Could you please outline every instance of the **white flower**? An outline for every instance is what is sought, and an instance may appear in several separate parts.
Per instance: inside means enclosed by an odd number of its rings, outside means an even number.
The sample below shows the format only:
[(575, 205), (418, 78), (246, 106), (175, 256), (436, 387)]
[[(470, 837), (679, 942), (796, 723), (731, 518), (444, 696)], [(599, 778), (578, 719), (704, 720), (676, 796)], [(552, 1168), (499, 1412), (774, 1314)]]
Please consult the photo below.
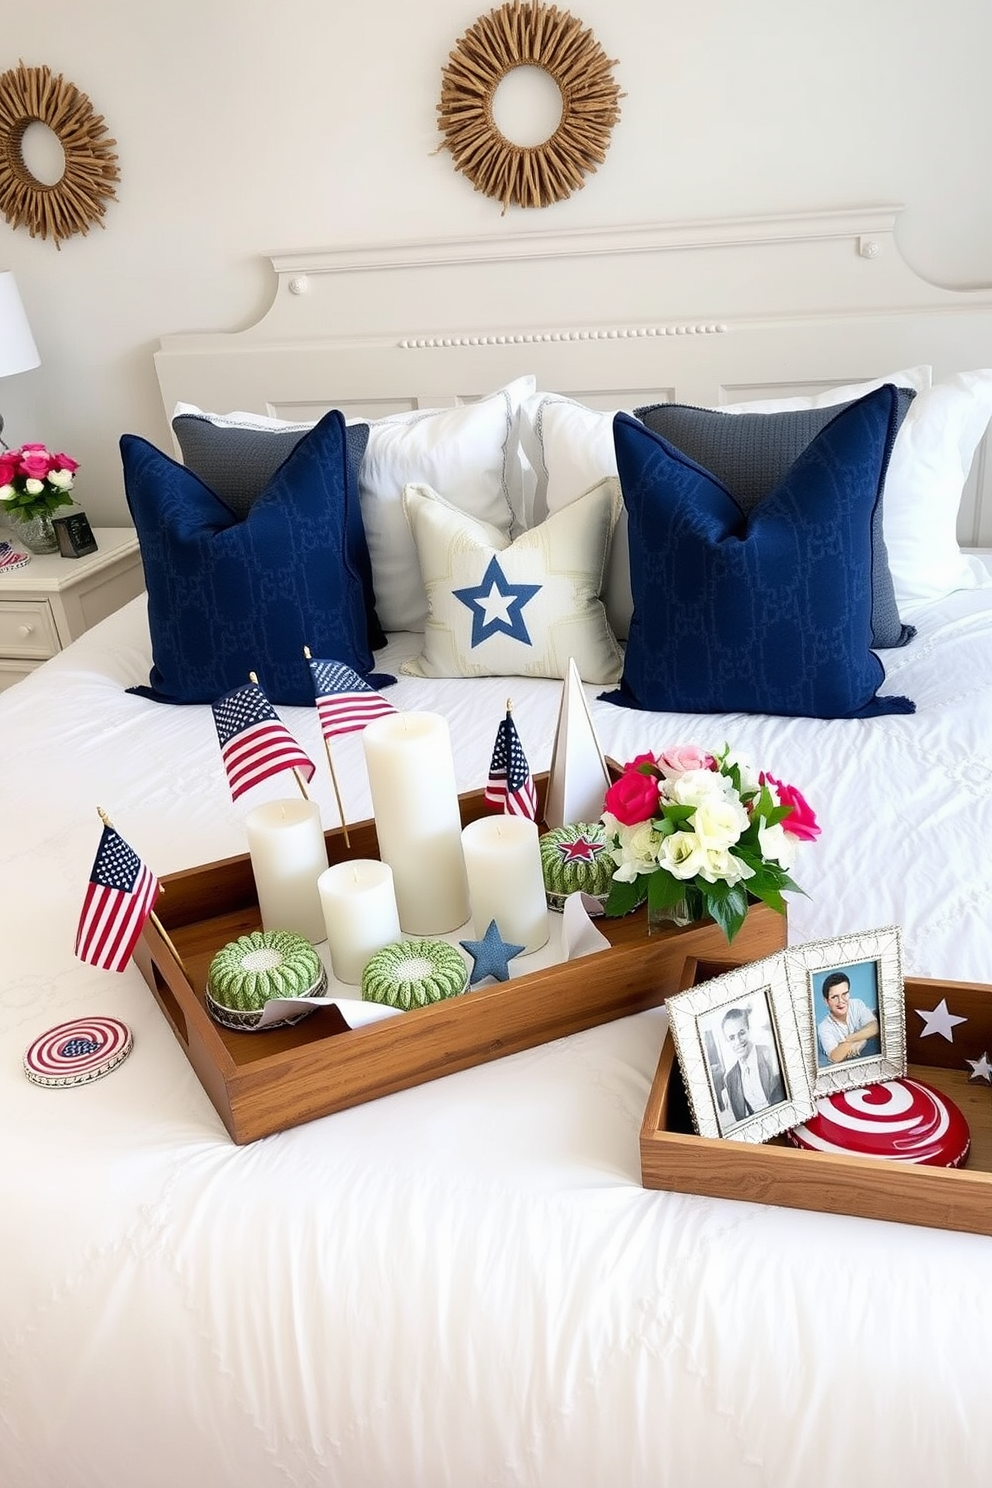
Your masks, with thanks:
[(705, 864), (705, 854), (694, 832), (678, 831), (661, 840), (658, 852), (658, 865), (679, 880), (690, 880), (701, 872)]
[(44, 490), (44, 481), (32, 477), (28, 477), (25, 483), (25, 489), (28, 494), (33, 495), (40, 495)]
[(791, 870), (794, 864), (799, 839), (786, 832), (780, 823), (769, 827), (762, 818), (758, 831), (758, 842), (762, 857), (777, 862), (781, 868), (787, 872)]
[(704, 861), (699, 874), (705, 881), (713, 883), (723, 881), (729, 884), (734, 884), (754, 876), (754, 870), (726, 849), (706, 849), (703, 854)]
[(734, 794), (724, 799), (704, 801), (697, 807), (691, 822), (692, 827), (703, 848), (717, 850), (727, 849), (736, 843), (749, 824), (748, 814)]
[(17, 494), (14, 487), (9, 484), (0, 487), (0, 501), (7, 502), (11, 501)]
[(736, 766), (739, 772), (742, 792), (748, 794), (756, 792), (759, 788), (759, 773), (748, 758), (731, 751), (726, 756), (721, 762), (721, 767), (727, 769)]
[(687, 806), (698, 806), (704, 802), (728, 797), (737, 799), (731, 782), (716, 772), (705, 770), (690, 770), (675, 779), (665, 782), (664, 791), (665, 797), (672, 802)]
[(53, 470), (49, 472), (47, 477), (48, 483), (55, 487), (59, 490), (66, 491), (72, 487), (74, 479), (73, 472), (66, 470)]

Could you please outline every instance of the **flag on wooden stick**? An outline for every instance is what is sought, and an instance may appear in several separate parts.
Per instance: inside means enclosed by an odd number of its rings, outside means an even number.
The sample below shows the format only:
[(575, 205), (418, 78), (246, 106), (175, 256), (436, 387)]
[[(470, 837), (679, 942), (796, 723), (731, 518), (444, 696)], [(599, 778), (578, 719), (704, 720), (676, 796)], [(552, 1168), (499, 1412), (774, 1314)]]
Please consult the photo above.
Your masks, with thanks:
[(325, 741), (340, 734), (363, 729), (373, 720), (397, 712), (394, 706), (377, 692), (353, 669), (338, 661), (308, 658), (314, 688), (316, 705)]
[(512, 717), (511, 706), (508, 701), (506, 715), (499, 726), (491, 762), (489, 778), (485, 791), (485, 799), (491, 804), (502, 807), (504, 814), (520, 816), (535, 820), (537, 812), (537, 795), (531, 772)]
[(154, 874), (111, 826), (104, 825), (86, 893), (77, 931), (74, 954), (81, 960), (102, 969), (123, 971), (158, 897), (160, 886)]
[(213, 717), (233, 799), (237, 800), (246, 791), (275, 774), (285, 770), (299, 771), (308, 782), (315, 774), (315, 766), (287, 729), (258, 685), (253, 682), (228, 693), (212, 704)]

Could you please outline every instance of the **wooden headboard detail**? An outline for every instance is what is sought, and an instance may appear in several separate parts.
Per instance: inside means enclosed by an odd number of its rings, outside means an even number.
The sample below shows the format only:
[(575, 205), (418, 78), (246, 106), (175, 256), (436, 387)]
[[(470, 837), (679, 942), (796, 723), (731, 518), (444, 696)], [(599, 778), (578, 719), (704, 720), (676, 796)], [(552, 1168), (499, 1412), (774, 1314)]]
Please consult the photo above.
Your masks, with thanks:
[[(992, 289), (949, 290), (925, 282), (906, 265), (896, 243), (899, 207), (874, 207), (765, 217), (397, 243), (271, 254), (275, 294), (259, 322), (239, 332), (167, 336), (154, 356), (166, 413), (180, 400), (219, 412), (243, 409), (295, 420), (315, 418), (331, 406), (362, 417), (470, 401), (524, 373), (534, 373), (541, 389), (568, 394), (595, 407), (614, 408), (667, 399), (706, 406), (821, 389), (929, 363), (936, 378), (992, 363)], [(982, 444), (960, 508), (959, 537), (967, 545), (992, 546), (992, 473)]]

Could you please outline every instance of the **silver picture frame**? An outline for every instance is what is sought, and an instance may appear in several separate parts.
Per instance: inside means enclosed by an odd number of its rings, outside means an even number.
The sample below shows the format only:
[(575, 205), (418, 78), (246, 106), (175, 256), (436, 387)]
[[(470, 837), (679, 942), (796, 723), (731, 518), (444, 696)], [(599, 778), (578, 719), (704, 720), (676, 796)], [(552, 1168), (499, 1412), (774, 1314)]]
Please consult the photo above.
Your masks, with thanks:
[(902, 1078), (906, 1072), (906, 1025), (900, 930), (890, 926), (813, 942), (785, 949), (786, 975), (791, 986), (814, 1098), (873, 1083)]
[(700, 1136), (762, 1143), (811, 1118), (814, 1108), (807, 1049), (798, 1019), (783, 952), (734, 969), (666, 999), (669, 1023), (695, 1129)]

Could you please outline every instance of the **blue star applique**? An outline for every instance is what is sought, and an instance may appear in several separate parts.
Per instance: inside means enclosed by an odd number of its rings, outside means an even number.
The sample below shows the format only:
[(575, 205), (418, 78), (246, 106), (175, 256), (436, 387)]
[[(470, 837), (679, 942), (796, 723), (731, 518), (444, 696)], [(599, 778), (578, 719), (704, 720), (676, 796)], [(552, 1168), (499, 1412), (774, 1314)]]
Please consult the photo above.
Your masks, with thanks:
[(453, 590), (453, 595), (472, 611), (471, 648), (476, 647), (495, 634), (504, 633), (528, 646), (532, 644), (521, 610), (541, 589), (542, 585), (512, 584), (507, 580), (495, 555), (491, 559), (479, 585)]
[(482, 941), (461, 941), (461, 945), (473, 959), (473, 968), (470, 975), (470, 985), (474, 985), (488, 975), (499, 981), (506, 981), (510, 978), (508, 962), (525, 950), (524, 946), (506, 942), (502, 939), (496, 921), (492, 919)]

